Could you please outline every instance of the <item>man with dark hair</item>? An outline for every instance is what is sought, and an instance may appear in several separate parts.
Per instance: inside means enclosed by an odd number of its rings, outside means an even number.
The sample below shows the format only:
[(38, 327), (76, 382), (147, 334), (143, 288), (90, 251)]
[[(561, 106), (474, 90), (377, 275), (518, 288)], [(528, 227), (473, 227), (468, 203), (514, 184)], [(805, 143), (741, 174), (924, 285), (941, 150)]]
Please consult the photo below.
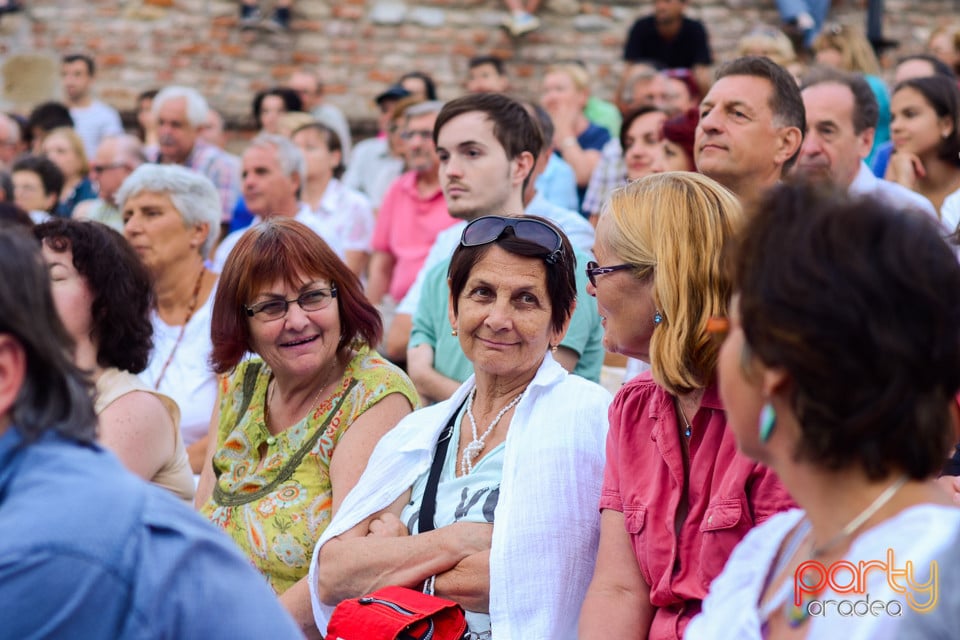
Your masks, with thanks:
[(830, 185), (855, 195), (873, 195), (899, 208), (911, 208), (921, 210), (936, 218), (936, 211), (928, 200), (919, 194), (898, 184), (875, 177), (864, 161), (871, 149), (879, 115), (879, 107), (873, 92), (863, 76), (823, 68), (805, 78), (801, 90), (806, 116), (806, 132), (794, 172), (808, 180)]
[[(654, 0), (654, 13), (635, 21), (630, 30), (625, 44), (623, 58), (628, 63), (644, 62), (654, 64), (661, 68), (685, 68), (693, 71), (702, 90), (709, 86), (708, 68), (713, 62), (707, 32), (702, 22), (688, 18), (684, 14), (688, 4), (687, 0)], [(626, 65), (625, 73), (631, 66)]]
[(72, 344), (58, 317), (50, 291), (49, 276), (36, 240), (22, 230), (0, 230), (0, 360), (0, 592), (0, 617), (4, 622), (4, 636), (13, 638), (42, 637), (110, 638), (247, 637), (294, 638), (302, 637), (272, 591), (231, 542), (171, 494), (132, 475), (112, 454), (96, 444), (96, 421), (88, 379), (71, 361)]
[(777, 183), (793, 164), (799, 152), (806, 124), (803, 101), (795, 81), (789, 73), (766, 57), (746, 56), (727, 62), (717, 70), (715, 83), (702, 101), (694, 148), (696, 166), (701, 173), (716, 180), (734, 192), (745, 205), (755, 202), (767, 188)]
[[(440, 162), (439, 179), (450, 214), (462, 221), (439, 235), (429, 255), (438, 257), (438, 261), (421, 269), (422, 287), (415, 302), (405, 298), (398, 311), (412, 305), (412, 327), (406, 352), (408, 372), (423, 397), (436, 401), (447, 398), (472, 372), (472, 366), (463, 354), (458, 339), (452, 335), (446, 302), (450, 298), (447, 276), (450, 259), (466, 223), (486, 215), (522, 215), (529, 203), (523, 196), (526, 188), (532, 198), (535, 192), (531, 187), (538, 158), (546, 158), (551, 152), (541, 128), (522, 104), (501, 94), (482, 93), (466, 95), (447, 104), (438, 116), (433, 133)], [(586, 294), (586, 278), (581, 269), (577, 269), (579, 301), (566, 334), (554, 356), (567, 369), (597, 382), (603, 358), (602, 331), (595, 301)], [(591, 259), (578, 251), (578, 264)], [(580, 223), (586, 222), (574, 212), (566, 212)]]
[(503, 60), (494, 55), (481, 55), (471, 58), (468, 64), (468, 78), (464, 85), (468, 92), (487, 92), (504, 93), (509, 89), (509, 81), (506, 74), (506, 69)]
[(948, 65), (938, 58), (929, 54), (912, 54), (899, 59), (896, 66), (893, 86), (904, 80), (911, 78), (941, 75), (952, 79), (956, 79), (955, 73)]
[(74, 123), (74, 128), (82, 140), (88, 158), (93, 156), (101, 140), (109, 135), (119, 135), (124, 132), (119, 115), (116, 110), (102, 102), (93, 98), (91, 90), (95, 73), (95, 64), (90, 56), (82, 54), (71, 54), (63, 57), (61, 67), (61, 75), (64, 97)]

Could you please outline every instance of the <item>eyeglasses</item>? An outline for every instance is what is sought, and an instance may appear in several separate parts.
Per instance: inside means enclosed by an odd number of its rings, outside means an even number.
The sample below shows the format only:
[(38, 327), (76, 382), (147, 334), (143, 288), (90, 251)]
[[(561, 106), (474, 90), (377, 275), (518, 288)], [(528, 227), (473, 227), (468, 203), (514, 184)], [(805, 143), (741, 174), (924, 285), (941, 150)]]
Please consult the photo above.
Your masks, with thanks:
[(596, 285), (596, 277), (602, 275), (622, 270), (633, 269), (638, 269), (637, 265), (627, 263), (610, 266), (601, 266), (595, 261), (589, 261), (586, 266), (585, 272), (591, 284), (595, 287)]
[(468, 247), (479, 246), (493, 242), (499, 239), (507, 229), (511, 229), (515, 237), (538, 245), (548, 253), (545, 257), (545, 261), (549, 264), (556, 264), (562, 260), (562, 240), (560, 234), (552, 227), (538, 220), (521, 218), (508, 218), (500, 216), (483, 216), (472, 221), (464, 228), (460, 242), (461, 246)]
[(418, 137), (423, 139), (432, 140), (433, 136), (433, 130), (406, 130), (401, 133), (402, 139), (409, 140)]
[(109, 163), (111, 164), (95, 165), (91, 165), (90, 169), (91, 173), (100, 174), (107, 171), (112, 169), (125, 168), (129, 169), (129, 165), (125, 163)]
[(283, 318), (287, 313), (290, 304), (296, 302), (304, 312), (310, 312), (319, 311), (329, 306), (333, 299), (337, 297), (337, 289), (335, 285), (328, 288), (315, 289), (305, 292), (292, 300), (276, 299), (268, 300), (244, 307), (248, 316), (257, 317), (264, 321), (273, 321)]

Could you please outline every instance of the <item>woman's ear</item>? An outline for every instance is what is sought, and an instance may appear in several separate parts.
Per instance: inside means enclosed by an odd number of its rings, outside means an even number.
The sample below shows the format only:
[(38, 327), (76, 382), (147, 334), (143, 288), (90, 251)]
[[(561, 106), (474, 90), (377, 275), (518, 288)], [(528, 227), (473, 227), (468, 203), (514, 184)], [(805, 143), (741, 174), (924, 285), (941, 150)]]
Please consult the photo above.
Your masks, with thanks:
[(190, 244), (192, 248), (197, 249), (204, 244), (210, 232), (210, 224), (205, 222), (194, 225), (191, 237)]

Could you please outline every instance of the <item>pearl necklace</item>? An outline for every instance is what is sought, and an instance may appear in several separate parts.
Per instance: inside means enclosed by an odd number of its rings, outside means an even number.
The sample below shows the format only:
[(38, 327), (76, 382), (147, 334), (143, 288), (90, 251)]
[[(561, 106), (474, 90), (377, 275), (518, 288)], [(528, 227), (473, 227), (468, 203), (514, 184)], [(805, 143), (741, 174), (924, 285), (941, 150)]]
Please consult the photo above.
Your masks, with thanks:
[(476, 421), (472, 411), (472, 407), (476, 392), (475, 387), (470, 394), (466, 412), (472, 428), (472, 441), (464, 448), (461, 459), (461, 472), (464, 476), (472, 471), (474, 460), (484, 448), (486, 439), (489, 436), (504, 414), (514, 407), (519, 401), (523, 394), (519, 394), (498, 412), (483, 434), (478, 437), (478, 430)]

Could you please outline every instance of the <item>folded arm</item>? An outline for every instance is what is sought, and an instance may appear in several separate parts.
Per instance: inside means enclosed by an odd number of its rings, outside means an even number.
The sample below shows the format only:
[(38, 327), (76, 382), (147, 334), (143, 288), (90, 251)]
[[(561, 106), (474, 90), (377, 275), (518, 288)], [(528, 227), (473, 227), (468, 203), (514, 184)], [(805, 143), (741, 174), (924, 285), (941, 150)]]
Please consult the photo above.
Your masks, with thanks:
[(489, 549), (492, 536), (492, 525), (461, 522), (429, 532), (412, 536), (403, 534), (396, 525), (403, 507), (409, 499), (409, 490), (384, 511), (368, 518), (347, 532), (328, 541), (319, 551), (318, 566), (318, 594), (322, 602), (332, 606), (345, 599), (368, 593), (384, 586), (399, 585), (418, 588), (426, 578), (446, 572), (469, 556)]

